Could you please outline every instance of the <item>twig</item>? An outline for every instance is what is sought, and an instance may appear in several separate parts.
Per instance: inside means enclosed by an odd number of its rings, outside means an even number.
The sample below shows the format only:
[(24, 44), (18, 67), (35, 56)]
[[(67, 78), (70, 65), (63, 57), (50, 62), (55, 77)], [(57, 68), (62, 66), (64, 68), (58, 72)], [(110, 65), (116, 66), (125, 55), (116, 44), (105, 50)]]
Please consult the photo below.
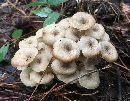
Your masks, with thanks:
[(117, 76), (118, 88), (118, 101), (122, 101), (122, 92), (121, 88), (122, 90), (121, 81), (121, 73), (119, 69), (119, 67), (116, 68), (117, 74), (118, 78)]
[(119, 64), (119, 63), (114, 62), (114, 64), (125, 69), (129, 72), (130, 72), (130, 69), (124, 66)]
[(9, 1), (11, 0), (7, 0), (8, 3), (17, 10), (21, 13), (26, 16), (26, 13), (22, 10), (18, 8), (11, 2)]
[[(92, 71), (82, 75), (75, 79), (66, 84), (64, 84), (60, 86), (59, 86), (56, 88), (52, 87), (54, 88), (50, 90), (52, 91), (48, 91), (50, 92), (48, 93), (49, 92), (44, 93), (46, 96), (46, 93), (49, 94), (49, 93), (57, 91), (61, 90), (63, 88), (72, 82), (74, 82), (74, 81), (79, 79), (85, 76), (85, 75), (89, 75), (89, 74), (97, 72), (103, 70), (107, 69), (111, 67), (111, 65), (109, 65), (105, 67), (104, 68)], [(44, 97), (39, 101), (41, 101), (46, 97)]]
[(44, 93), (44, 94), (42, 98), (39, 100), (42, 101), (44, 98), (45, 100), (45, 98), (49, 93), (53, 91), (53, 90), (57, 85), (56, 83), (48, 92)]

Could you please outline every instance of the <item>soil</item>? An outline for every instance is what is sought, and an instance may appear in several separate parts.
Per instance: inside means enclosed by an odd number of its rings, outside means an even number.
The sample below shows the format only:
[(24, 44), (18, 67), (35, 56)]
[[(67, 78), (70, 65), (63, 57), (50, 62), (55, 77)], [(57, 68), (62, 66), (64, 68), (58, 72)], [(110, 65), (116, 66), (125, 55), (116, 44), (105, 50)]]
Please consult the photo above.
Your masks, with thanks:
[[(31, 14), (31, 10), (35, 9), (35, 7), (29, 8), (26, 5), (32, 0), (0, 0), (0, 38), (0, 47), (7, 42), (11, 43), (8, 53), (5, 58), (5, 60), (0, 63), (0, 101), (38, 101), (42, 99), (46, 101), (84, 101), (130, 101), (130, 0), (114, 0), (110, 1), (106, 0), (102, 1), (96, 0), (82, 0), (82, 2), (77, 4), (76, 0), (70, 0), (60, 6), (53, 8), (58, 11), (61, 9), (64, 11), (64, 15), (59, 20), (59, 21), (66, 16), (68, 17), (73, 15), (76, 11), (83, 11), (91, 13), (94, 16), (98, 23), (101, 23), (104, 27), (107, 33), (109, 34), (111, 41), (117, 50), (119, 55), (119, 59), (115, 62), (111, 64), (102, 59), (99, 59), (96, 64), (96, 66), (100, 71), (100, 77), (101, 81), (100, 85), (97, 89), (91, 90), (86, 89), (78, 86), (74, 84), (70, 84), (66, 85), (59, 81), (55, 79), (53, 81), (50, 85), (39, 85), (37, 89), (29, 87), (24, 86), (19, 79), (19, 75), (20, 71), (17, 70), (11, 66), (10, 61), (13, 56), (18, 49), (18, 42), (23, 39), (35, 34), (38, 29), (43, 27), (42, 23), (43, 19), (37, 16)], [(23, 29), (23, 33), (22, 37), (18, 40), (13, 40), (11, 37), (11, 33), (18, 28)], [(110, 68), (101, 70), (106, 67), (110, 65)], [(14, 4), (16, 8), (11, 5)], [(35, 93), (32, 95), (33, 91)]]

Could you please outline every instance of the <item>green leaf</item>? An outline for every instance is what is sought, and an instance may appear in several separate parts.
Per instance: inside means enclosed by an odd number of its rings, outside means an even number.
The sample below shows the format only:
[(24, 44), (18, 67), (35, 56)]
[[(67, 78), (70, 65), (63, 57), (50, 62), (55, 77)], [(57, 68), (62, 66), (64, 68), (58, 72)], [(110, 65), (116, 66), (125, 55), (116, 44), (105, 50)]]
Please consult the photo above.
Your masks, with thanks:
[(0, 49), (0, 62), (3, 61), (8, 51), (9, 47), (9, 43), (7, 43), (7, 44), (2, 46)]
[(47, 0), (48, 4), (53, 5), (58, 5), (67, 1), (69, 0)]
[(23, 32), (23, 30), (21, 29), (17, 29), (12, 33), (11, 37), (12, 35), (12, 38), (17, 39), (19, 39), (21, 36)]
[(27, 5), (29, 7), (33, 6), (37, 6), (42, 5), (47, 3), (47, 0), (40, 0), (38, 1), (32, 2)]
[(32, 13), (38, 16), (43, 17), (47, 17), (51, 12), (52, 14), (52, 10), (50, 8), (46, 7), (38, 10), (36, 10), (32, 11)]
[(50, 14), (45, 20), (43, 25), (44, 27), (53, 23), (57, 21), (60, 16), (60, 13), (54, 12)]

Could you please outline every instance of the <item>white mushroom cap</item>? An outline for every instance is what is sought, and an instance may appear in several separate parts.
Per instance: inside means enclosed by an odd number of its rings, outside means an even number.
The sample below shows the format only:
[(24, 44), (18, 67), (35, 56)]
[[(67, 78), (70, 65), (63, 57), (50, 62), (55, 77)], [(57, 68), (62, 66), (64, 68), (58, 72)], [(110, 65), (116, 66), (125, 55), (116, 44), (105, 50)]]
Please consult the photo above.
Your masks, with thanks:
[(21, 67), (19, 68), (24, 67), (25, 67), (34, 60), (34, 59), (38, 53), (38, 50), (35, 48), (22, 48), (20, 49), (16, 52), (14, 56), (11, 60), (11, 62), (12, 66), (17, 67)]
[(33, 71), (30, 73), (30, 80), (39, 84), (47, 84), (53, 80), (54, 76), (52, 73), (48, 73), (44, 72), (46, 73), (41, 73)]
[[(59, 80), (64, 82), (64, 83), (70, 83), (73, 84), (73, 83), (77, 83), (77, 80), (76, 79), (78, 78), (79, 72), (77, 71), (74, 73), (70, 75), (56, 75)], [(73, 80), (74, 80), (74, 81)], [(73, 82), (72, 82), (73, 81)]]
[(98, 41), (95, 39), (91, 37), (87, 36), (82, 36), (79, 42), (78, 43), (79, 46), (82, 51), (83, 55), (88, 58), (94, 57), (95, 56), (99, 54), (100, 50), (98, 45)]
[(31, 70), (30, 69), (27, 69), (23, 70), (20, 74), (20, 78), (23, 84), (27, 86), (31, 86), (32, 87), (37, 85), (37, 83), (31, 80), (30, 79), (30, 74)]
[(104, 27), (100, 24), (96, 23), (93, 27), (85, 32), (85, 35), (90, 36), (96, 39), (101, 39), (101, 38), (105, 32), (105, 31)]
[(66, 38), (68, 38), (75, 41), (75, 42), (79, 41), (79, 40), (82, 35), (83, 34), (79, 31), (73, 28), (70, 28), (66, 29), (65, 39)]
[(19, 42), (19, 46), (20, 50), (22, 48), (30, 48), (37, 47), (38, 42), (37, 41), (37, 40), (35, 36), (31, 36), (31, 37), (25, 39)]
[(105, 32), (99, 41), (110, 41), (110, 39), (109, 35)]
[(45, 71), (52, 57), (52, 50), (49, 46), (45, 45), (45, 47), (41, 50), (40, 50), (38, 54), (34, 60), (30, 65), (32, 67), (32, 71), (33, 70), (37, 72)]
[(70, 23), (71, 19), (70, 21), (71, 18), (66, 18), (62, 20), (57, 24), (57, 27), (59, 27), (64, 30), (68, 29), (70, 27)]
[(69, 63), (64, 63), (59, 60), (55, 59), (52, 63), (51, 66), (54, 72), (54, 73), (59, 74), (64, 74), (69, 75), (75, 72), (77, 68), (76, 67), (76, 63), (75, 62)]
[(118, 58), (118, 54), (115, 47), (109, 42), (105, 41), (101, 41), (103, 42), (99, 42), (99, 44), (101, 52), (102, 58), (103, 58), (107, 61), (109, 62), (113, 62), (117, 60)]
[(78, 46), (77, 43), (70, 39), (64, 38), (59, 38), (61, 39), (57, 40), (53, 46), (53, 53), (54, 57), (64, 62), (70, 62), (78, 58), (80, 54), (80, 51)]
[(57, 40), (60, 38), (63, 38), (65, 35), (65, 30), (63, 30), (58, 27), (56, 27), (56, 24), (52, 24), (47, 26), (44, 28), (43, 34), (44, 32), (43, 36), (43, 40), (45, 44), (52, 46), (55, 42)]
[[(92, 71), (93, 70), (82, 70), (81, 72), (80, 70), (80, 75), (81, 79), (80, 77), (79, 80), (78, 80), (80, 85), (83, 87), (84, 87), (88, 89), (94, 89), (98, 87), (100, 83), (99, 74), (99, 72), (95, 72), (84, 76), (82, 77), (81, 76)], [(96, 70), (96, 69), (97, 68), (93, 69)]]
[(89, 14), (84, 12), (78, 12), (72, 16), (70, 20), (72, 20), (70, 22), (70, 26), (72, 26), (74, 28), (81, 30), (86, 30), (92, 27), (93, 25), (94, 27), (95, 22), (96, 22), (92, 15)]
[(44, 28), (39, 29), (36, 33), (36, 35), (35, 35), (37, 39), (40, 38), (44, 37), (43, 36), (43, 34)]

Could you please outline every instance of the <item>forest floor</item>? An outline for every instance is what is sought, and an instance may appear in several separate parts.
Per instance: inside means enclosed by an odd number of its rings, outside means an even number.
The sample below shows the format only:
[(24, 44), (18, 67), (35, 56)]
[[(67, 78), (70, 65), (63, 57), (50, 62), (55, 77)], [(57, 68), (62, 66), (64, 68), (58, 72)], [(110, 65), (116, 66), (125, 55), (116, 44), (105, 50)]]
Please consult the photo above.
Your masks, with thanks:
[[(24, 86), (19, 79), (19, 75), (20, 71), (17, 70), (11, 66), (10, 61), (13, 56), (18, 49), (18, 45), (19, 41), (32, 35), (34, 35), (37, 30), (43, 27), (44, 18), (40, 17), (36, 15), (32, 14), (32, 11), (40, 8), (42, 6), (36, 6), (30, 7), (26, 6), (32, 1), (30, 0), (0, 0), (0, 47), (5, 44), (10, 43), (9, 48), (7, 54), (2, 62), (0, 62), (0, 101), (44, 101), (42, 100), (49, 101), (74, 101), (72, 100), (79, 101), (130, 101), (130, 0), (110, 0), (112, 1), (104, 0), (84, 0), (80, 3), (78, 3), (74, 0), (70, 0), (58, 6), (51, 7), (51, 8), (59, 13), (61, 9), (64, 15), (59, 18), (57, 22), (66, 17), (72, 16), (75, 12), (80, 11), (84, 11), (90, 13), (94, 16), (98, 23), (101, 23), (104, 27), (106, 31), (109, 35), (112, 42), (118, 51), (119, 57), (117, 61), (113, 63), (108, 63), (102, 59), (98, 60), (96, 67), (99, 69), (101, 82), (99, 88), (92, 90), (88, 90), (84, 88), (78, 87), (74, 84), (68, 84), (66, 85), (61, 82), (55, 79), (52, 84), (48, 85), (40, 85), (37, 87), (32, 87), (34, 88)], [(21, 37), (17, 39), (12, 38), (11, 34), (18, 29), (22, 29), (23, 33)], [(110, 67), (106, 69), (101, 69), (107, 66), (109, 65)]]

